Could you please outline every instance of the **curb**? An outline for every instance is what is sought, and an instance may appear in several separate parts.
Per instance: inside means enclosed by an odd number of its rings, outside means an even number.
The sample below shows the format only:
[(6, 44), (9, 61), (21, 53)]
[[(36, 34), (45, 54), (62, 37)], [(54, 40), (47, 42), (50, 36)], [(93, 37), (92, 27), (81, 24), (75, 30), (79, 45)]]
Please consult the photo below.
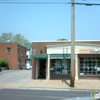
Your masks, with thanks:
[(11, 88), (7, 87), (0, 87), (0, 90), (5, 89), (22, 89), (35, 90), (49, 90), (62, 91), (100, 91), (100, 89), (80, 89), (72, 88), (74, 89), (70, 88), (64, 88), (66, 89), (62, 88), (56, 88), (42, 87), (25, 87), (13, 88), (9, 87)]

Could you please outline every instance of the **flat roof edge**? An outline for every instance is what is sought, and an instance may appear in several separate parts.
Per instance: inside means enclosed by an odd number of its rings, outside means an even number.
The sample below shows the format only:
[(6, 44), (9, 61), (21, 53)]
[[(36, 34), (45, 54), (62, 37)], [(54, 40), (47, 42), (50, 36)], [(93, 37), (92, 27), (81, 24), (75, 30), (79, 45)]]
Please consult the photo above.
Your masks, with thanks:
[[(100, 40), (75, 40), (75, 42), (100, 42)], [(52, 41), (54, 40), (48, 41), (50, 40), (46, 41), (45, 40), (43, 41), (31, 41), (34, 42), (71, 42), (71, 40), (65, 41), (58, 41), (56, 40)]]

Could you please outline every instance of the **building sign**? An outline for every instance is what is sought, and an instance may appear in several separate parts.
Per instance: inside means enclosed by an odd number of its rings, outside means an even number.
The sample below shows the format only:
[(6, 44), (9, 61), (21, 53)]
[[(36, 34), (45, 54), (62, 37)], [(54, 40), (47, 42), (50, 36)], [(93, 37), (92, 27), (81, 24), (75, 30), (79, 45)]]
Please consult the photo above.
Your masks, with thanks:
[(97, 54), (95, 53), (100, 53), (100, 48), (81, 48), (78, 50), (79, 54), (91, 54), (92, 53)]
[(90, 53), (100, 53), (100, 50), (98, 48), (94, 48), (96, 49), (90, 51)]

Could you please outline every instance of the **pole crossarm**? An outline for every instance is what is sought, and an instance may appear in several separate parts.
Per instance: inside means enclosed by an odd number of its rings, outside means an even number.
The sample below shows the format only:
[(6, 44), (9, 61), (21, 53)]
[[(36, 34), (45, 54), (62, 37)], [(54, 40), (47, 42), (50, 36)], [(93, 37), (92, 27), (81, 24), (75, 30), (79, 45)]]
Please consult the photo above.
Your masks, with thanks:
[[(75, 3), (73, 4), (79, 5), (83, 5), (90, 6), (94, 5), (95, 6), (100, 6), (99, 2), (98, 4), (94, 3)], [(69, 4), (71, 4), (70, 2)]]

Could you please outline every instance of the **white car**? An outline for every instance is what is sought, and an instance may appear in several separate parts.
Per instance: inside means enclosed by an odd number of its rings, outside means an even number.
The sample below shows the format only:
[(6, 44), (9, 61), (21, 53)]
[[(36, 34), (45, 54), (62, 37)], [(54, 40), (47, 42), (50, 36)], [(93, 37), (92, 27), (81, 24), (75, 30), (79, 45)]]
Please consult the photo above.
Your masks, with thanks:
[(32, 66), (27, 66), (26, 64), (26, 68), (27, 70), (32, 69)]

